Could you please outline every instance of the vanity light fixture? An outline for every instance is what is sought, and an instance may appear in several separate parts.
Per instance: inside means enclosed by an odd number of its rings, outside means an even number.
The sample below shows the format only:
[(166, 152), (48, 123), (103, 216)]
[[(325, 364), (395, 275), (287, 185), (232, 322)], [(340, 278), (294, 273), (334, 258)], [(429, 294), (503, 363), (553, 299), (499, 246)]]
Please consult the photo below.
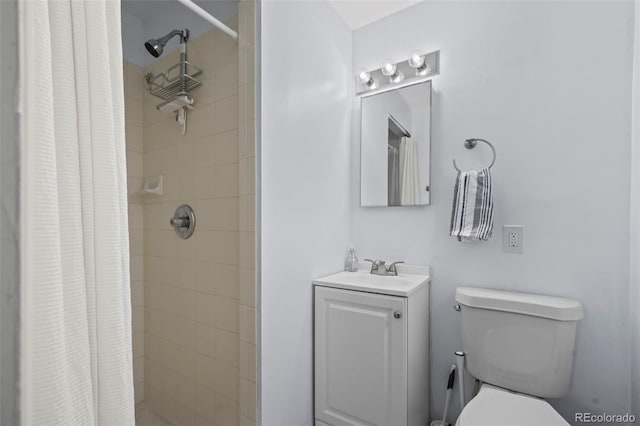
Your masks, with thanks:
[(430, 79), (431, 77), (439, 74), (439, 50), (424, 54), (419, 50), (414, 50), (406, 61), (396, 63), (391, 59), (385, 60), (381, 68), (369, 71), (363, 70), (356, 75), (356, 94), (373, 91), (377, 92), (386, 87), (398, 87), (413, 83)]
[(360, 83), (367, 86), (368, 88), (372, 89), (376, 87), (376, 81), (371, 77), (370, 73), (365, 71), (361, 71), (358, 75), (357, 78)]
[(397, 64), (390, 59), (387, 59), (381, 69), (382, 74), (389, 78), (390, 83), (398, 83), (404, 79), (404, 75), (398, 68)]
[(415, 69), (415, 75), (427, 75), (431, 70), (430, 66), (426, 61), (425, 57), (420, 50), (415, 50), (417, 51), (413, 51), (410, 57), (407, 62), (409, 66)]

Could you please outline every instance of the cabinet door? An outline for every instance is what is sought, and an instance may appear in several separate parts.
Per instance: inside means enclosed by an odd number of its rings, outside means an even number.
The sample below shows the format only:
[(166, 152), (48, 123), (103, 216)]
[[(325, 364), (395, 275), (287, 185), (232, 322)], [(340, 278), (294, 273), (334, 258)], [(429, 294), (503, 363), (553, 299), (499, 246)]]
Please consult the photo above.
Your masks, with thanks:
[(406, 298), (315, 286), (315, 419), (331, 425), (364, 425), (399, 426), (407, 424), (407, 379)]

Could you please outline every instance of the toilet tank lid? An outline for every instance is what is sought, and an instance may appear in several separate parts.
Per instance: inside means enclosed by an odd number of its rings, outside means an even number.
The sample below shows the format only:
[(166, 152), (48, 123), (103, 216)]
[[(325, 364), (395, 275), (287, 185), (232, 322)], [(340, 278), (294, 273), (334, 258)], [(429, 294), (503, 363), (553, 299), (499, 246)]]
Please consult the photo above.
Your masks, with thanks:
[(459, 287), (456, 291), (455, 300), (465, 306), (484, 309), (516, 313), (546, 318), (561, 321), (575, 321), (584, 317), (581, 303), (571, 299), (551, 296), (504, 291), (472, 287)]

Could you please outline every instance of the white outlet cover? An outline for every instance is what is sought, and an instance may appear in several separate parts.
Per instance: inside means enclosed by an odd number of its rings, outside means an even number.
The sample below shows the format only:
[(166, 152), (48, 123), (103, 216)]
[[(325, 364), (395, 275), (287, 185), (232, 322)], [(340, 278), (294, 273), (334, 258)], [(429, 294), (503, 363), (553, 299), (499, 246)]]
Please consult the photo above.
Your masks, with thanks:
[(523, 253), (524, 237), (524, 226), (520, 225), (503, 225), (503, 251), (507, 253)]

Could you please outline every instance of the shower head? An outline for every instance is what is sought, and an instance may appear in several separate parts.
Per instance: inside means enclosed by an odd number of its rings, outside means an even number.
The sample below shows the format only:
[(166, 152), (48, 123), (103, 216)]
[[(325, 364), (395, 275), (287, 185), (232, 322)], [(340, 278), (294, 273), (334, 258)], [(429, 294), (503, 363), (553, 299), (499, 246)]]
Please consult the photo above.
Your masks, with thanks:
[(189, 29), (181, 30), (174, 30), (164, 36), (157, 39), (150, 39), (145, 42), (145, 46), (149, 53), (153, 56), (157, 58), (163, 53), (163, 49), (167, 42), (176, 35), (180, 35), (180, 43), (184, 43), (188, 40), (189, 36)]

